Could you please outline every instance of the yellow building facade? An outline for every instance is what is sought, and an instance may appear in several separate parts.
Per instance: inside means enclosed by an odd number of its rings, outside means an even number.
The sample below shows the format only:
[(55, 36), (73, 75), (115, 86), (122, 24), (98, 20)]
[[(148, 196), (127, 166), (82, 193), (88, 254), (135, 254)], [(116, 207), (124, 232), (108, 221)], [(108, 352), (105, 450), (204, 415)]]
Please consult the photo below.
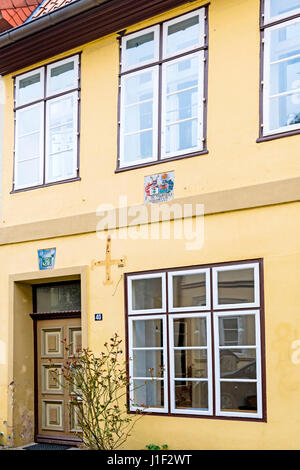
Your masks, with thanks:
[[(32, 312), (39, 313), (33, 301), (36, 286), (78, 281), (80, 286), (82, 342), (96, 353), (100, 353), (106, 340), (116, 331), (127, 345), (127, 358), (132, 352), (143, 356), (131, 371), (136, 380), (147, 380), (147, 366), (164, 365), (163, 375), (147, 388), (143, 396), (150, 410), (137, 424), (124, 448), (141, 450), (147, 443), (168, 444), (170, 449), (295, 449), (299, 447), (300, 330), (298, 316), (300, 301), (300, 189), (300, 169), (298, 156), (297, 87), (297, 29), (300, 4), (277, 12), (275, 2), (212, 0), (209, 4), (199, 0), (173, 6), (127, 27), (125, 33), (121, 29), (30, 65), (3, 74), (5, 93), (2, 177), (2, 216), (0, 234), (1, 271), (0, 374), (0, 429), (2, 442), (19, 445), (31, 442), (40, 434), (58, 436), (59, 426), (51, 431), (51, 419), (64, 419), (54, 414), (42, 433), (36, 429), (37, 413), (44, 415), (44, 409), (35, 406), (38, 392), (34, 381), (41, 369), (36, 364)], [(71, 177), (47, 184), (48, 166), (42, 182), (22, 186), (19, 152), (18, 125), (32, 123), (30, 115), (21, 122), (20, 113), (28, 108), (28, 100), (18, 102), (18, 82), (40, 70), (51, 83), (53, 65), (62, 66), (74, 57), (81, 81), (65, 90), (78, 102), (76, 141), (79, 166)], [(159, 158), (142, 156), (126, 160), (126, 140), (135, 118), (126, 113), (126, 80), (150, 72), (163, 87), (168, 80), (168, 66), (183, 62), (170, 76), (186, 72), (184, 61), (199, 59), (198, 88), (203, 87), (196, 105), (183, 98), (180, 106), (191, 106), (198, 117), (199, 133), (195, 151), (165, 150), (180, 134), (172, 134)], [(145, 183), (150, 175), (173, 172), (173, 200), (145, 204)], [(202, 42), (193, 45), (193, 35), (180, 52), (181, 35), (177, 45), (179, 52), (164, 52), (169, 32), (188, 31), (199, 24)], [(147, 42), (147, 34), (154, 38), (157, 54), (140, 66), (130, 65), (131, 41), (137, 41), (137, 49)], [(159, 115), (159, 123), (152, 134), (154, 147), (170, 126), (164, 119), (164, 98), (158, 99), (157, 110), (153, 93), (151, 110)], [(54, 269), (39, 269), (38, 250), (56, 248)], [(276, 49), (276, 33), (294, 40), (288, 51)], [(107, 258), (108, 234), (110, 255), (115, 264), (94, 264)], [(162, 334), (154, 346), (151, 339), (156, 328)], [(144, 338), (149, 324), (149, 343), (139, 344), (138, 338)], [(205, 331), (205, 340), (195, 339), (201, 328)], [(283, 113), (284, 105), (289, 109), (276, 123), (276, 113)], [(292, 105), (279, 101), (286, 96), (291, 97)], [(142, 89), (140, 102), (150, 100)], [(287, 71), (282, 72), (279, 64), (287, 62)], [(183, 90), (196, 86), (191, 79)], [(166, 94), (176, 94), (171, 84)], [(97, 313), (102, 313), (102, 321), (94, 320)], [(145, 107), (144, 120), (149, 119), (149, 111)], [(33, 98), (29, 105), (34, 106), (40, 100)], [(55, 395), (51, 403), (57, 404), (60, 399)], [(123, 57), (120, 68), (120, 43)], [(187, 126), (182, 135), (190, 135)], [(128, 52), (128, 65), (123, 61)]]

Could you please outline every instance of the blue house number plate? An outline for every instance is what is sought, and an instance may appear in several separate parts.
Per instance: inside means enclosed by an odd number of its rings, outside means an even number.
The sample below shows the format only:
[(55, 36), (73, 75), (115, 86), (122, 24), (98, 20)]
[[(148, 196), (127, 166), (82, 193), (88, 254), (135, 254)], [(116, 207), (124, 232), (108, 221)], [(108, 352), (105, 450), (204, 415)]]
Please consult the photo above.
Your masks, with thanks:
[(99, 313), (98, 313), (96, 314), (95, 315), (95, 321), (101, 321), (103, 319), (103, 315)]

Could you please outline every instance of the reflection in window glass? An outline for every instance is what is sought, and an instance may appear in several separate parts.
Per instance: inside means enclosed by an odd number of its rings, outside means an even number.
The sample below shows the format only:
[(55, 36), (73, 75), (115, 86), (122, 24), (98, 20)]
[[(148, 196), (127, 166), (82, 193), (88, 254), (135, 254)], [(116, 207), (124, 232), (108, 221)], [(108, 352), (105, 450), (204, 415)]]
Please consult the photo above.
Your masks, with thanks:
[(227, 270), (218, 271), (218, 303), (222, 305), (229, 304), (252, 303), (254, 302), (254, 268), (249, 269)]
[(80, 282), (73, 282), (75, 283), (57, 285), (53, 286), (41, 286), (37, 287), (36, 294), (36, 310), (40, 313), (45, 312), (49, 313), (52, 312), (77, 311), (81, 309), (81, 297)]
[(157, 378), (163, 376), (164, 365), (163, 352), (162, 350), (135, 350), (133, 353), (133, 373), (134, 377), (153, 377)]
[(256, 383), (246, 382), (221, 382), (221, 411), (248, 412), (257, 412), (257, 396)]
[(28, 102), (32, 102), (41, 98), (42, 96), (41, 73), (39, 72), (35, 74), (25, 78), (19, 80), (18, 97), (18, 103), (17, 101), (18, 106)]
[(197, 317), (187, 317), (183, 318), (174, 318), (174, 346), (177, 347), (193, 347), (191, 346), (199, 347), (207, 345), (206, 319)]
[(196, 148), (198, 144), (199, 130), (198, 120), (199, 90), (199, 55), (166, 65), (166, 117), (165, 115), (166, 134), (165, 151), (166, 155), (179, 151)]
[(255, 323), (255, 315), (241, 315), (239, 316), (229, 316), (219, 317), (219, 326), (220, 346), (251, 346), (255, 345), (256, 338)]
[(126, 66), (129, 67), (136, 65), (137, 66), (148, 60), (154, 59), (155, 52), (154, 31), (147, 33), (137, 37), (130, 39), (126, 41)]
[(181, 51), (199, 44), (200, 40), (199, 15), (180, 21), (174, 24), (168, 26), (167, 31), (168, 31), (167, 42), (167, 55), (173, 55)]
[(147, 407), (164, 408), (164, 381), (151, 379), (150, 381), (140, 380), (133, 380), (134, 395), (132, 405), (139, 407)]
[(298, 9), (300, 8), (300, 1), (298, 0), (270, 0), (270, 16), (272, 17), (281, 15), (285, 14), (289, 16), (293, 14), (293, 10)]
[(256, 349), (234, 349), (221, 349), (219, 352), (221, 378), (234, 379), (256, 379)]
[(189, 409), (208, 410), (208, 383), (205, 381), (196, 382), (198, 381), (175, 381), (175, 405), (177, 409)]
[(162, 277), (157, 278), (137, 279), (132, 280), (132, 310), (138, 310), (157, 309), (162, 308)]
[(176, 308), (184, 307), (201, 306), (206, 306), (206, 273), (198, 273), (194, 274), (177, 275), (173, 276), (173, 307)]
[(182, 350), (174, 350), (175, 376), (175, 378), (207, 378), (207, 350), (191, 349), (186, 350)]
[(151, 319), (149, 320), (133, 320), (133, 347), (163, 347), (163, 342), (162, 319)]
[(75, 86), (74, 62), (72, 61), (67, 63), (60, 65), (51, 68), (50, 75), (50, 82), (49, 86), (50, 90), (49, 90), (51, 94), (59, 91), (63, 91), (65, 89), (70, 88)]

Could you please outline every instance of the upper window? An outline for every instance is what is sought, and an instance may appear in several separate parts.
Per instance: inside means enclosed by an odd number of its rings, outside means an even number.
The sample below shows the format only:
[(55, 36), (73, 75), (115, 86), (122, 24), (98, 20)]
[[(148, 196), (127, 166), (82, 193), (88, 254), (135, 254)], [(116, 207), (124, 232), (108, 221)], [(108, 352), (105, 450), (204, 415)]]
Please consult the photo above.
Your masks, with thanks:
[(14, 190), (22, 189), (71, 179), (78, 176), (78, 138), (79, 134), (78, 121), (79, 93), (79, 56), (69, 58), (15, 77), (15, 149), (14, 172)]
[(246, 262), (169, 270), (139, 274), (127, 275), (128, 351), (130, 384), (129, 397), (131, 410), (142, 409), (147, 412), (165, 413), (179, 415), (195, 415), (260, 419), (264, 418), (263, 401), (263, 374), (261, 324), (263, 320), (263, 304), (260, 286), (262, 281), (262, 267), (259, 261), (248, 263)]
[(120, 107), (120, 140), (118, 166), (122, 168), (154, 162), (165, 159), (199, 153), (206, 149), (204, 130), (205, 107), (204, 98), (205, 56), (207, 45), (205, 32), (207, 12), (205, 8), (201, 9), (123, 37), (121, 43), (121, 63), (120, 84), (121, 88)]
[(300, 131), (300, 1), (292, 0), (266, 0), (263, 27), (263, 54), (264, 60), (262, 85), (263, 89), (263, 121), (261, 124), (261, 136), (268, 136), (285, 133), (294, 133)]

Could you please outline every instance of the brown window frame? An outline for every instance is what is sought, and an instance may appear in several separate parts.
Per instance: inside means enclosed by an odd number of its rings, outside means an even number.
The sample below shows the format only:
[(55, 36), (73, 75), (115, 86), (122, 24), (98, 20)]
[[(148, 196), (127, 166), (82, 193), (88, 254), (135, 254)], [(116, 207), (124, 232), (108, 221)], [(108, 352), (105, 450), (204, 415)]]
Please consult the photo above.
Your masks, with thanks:
[[(60, 184), (68, 183), (81, 180), (80, 175), (80, 145), (81, 105), (81, 51), (44, 64), (41, 66), (30, 69), (25, 72), (12, 76), (14, 91), (14, 141), (13, 164), (13, 178), (11, 194), (38, 189)], [(78, 101), (77, 106), (77, 161), (76, 176), (62, 180), (50, 182), (46, 182), (46, 113), (46, 102), (74, 92), (77, 92)], [(39, 103), (44, 103), (43, 116), (43, 126), (44, 130), (43, 147), (43, 153), (42, 157), (43, 163), (43, 183), (38, 185), (34, 185), (22, 188), (15, 188), (15, 171), (16, 161), (15, 163), (16, 151), (16, 115), (17, 111)], [(78, 86), (74, 88), (51, 96), (47, 96), (47, 68), (50, 66), (65, 60), (70, 59), (74, 57), (78, 57), (78, 81), (77, 79)], [(43, 86), (44, 94), (42, 98), (23, 105), (17, 106), (16, 97), (16, 79), (27, 73), (30, 73), (40, 69), (44, 69), (44, 79)]]
[[(126, 30), (120, 32), (118, 37), (119, 43), (119, 73), (118, 77), (119, 81), (118, 108), (117, 166), (115, 173), (141, 168), (197, 156), (208, 154), (207, 143), (207, 113), (208, 91), (208, 55), (209, 33), (209, 8), (210, 2), (194, 9), (160, 22), (149, 25), (146, 27), (126, 34)], [(163, 64), (203, 50), (204, 56), (203, 91), (203, 149), (194, 152), (162, 159), (161, 156), (161, 136), (162, 126), (161, 121), (162, 99), (162, 66)], [(157, 139), (158, 152), (156, 160), (149, 162), (124, 166), (120, 166), (120, 133), (121, 124), (120, 120), (121, 112), (121, 80), (123, 76), (149, 68), (158, 66), (158, 116)], [(163, 59), (163, 25), (167, 22), (197, 11), (204, 8), (204, 46)], [(128, 70), (122, 71), (122, 51), (121, 44), (122, 38), (155, 26), (159, 26), (159, 59), (148, 64)]]
[[(207, 419), (260, 422), (267, 423), (266, 390), (266, 369), (265, 346), (265, 316), (264, 293), (264, 275), (263, 258), (226, 262), (161, 269), (125, 273), (124, 277), (125, 303), (125, 320), (126, 352), (127, 372), (130, 377), (130, 368), (129, 363), (131, 358), (130, 354), (129, 337), (129, 318), (149, 317), (149, 318), (165, 316), (166, 328), (168, 332), (170, 315), (174, 315), (175, 311), (170, 311), (168, 295), (168, 273), (183, 271), (187, 272), (197, 269), (209, 269), (210, 293), (210, 304), (207, 309), (177, 311), (176, 314), (190, 314), (210, 313), (211, 321), (211, 345), (212, 367), (212, 414), (200, 415), (202, 414), (190, 414), (171, 412), (171, 407), (170, 392), (171, 388), (170, 365), (170, 355), (169, 334), (167, 333), (166, 340), (167, 358), (167, 385), (168, 407), (167, 412), (150, 411), (142, 410), (146, 415)], [(216, 386), (215, 355), (214, 346), (215, 342), (213, 325), (214, 313), (231, 313), (242, 311), (254, 311), (255, 309), (258, 313), (260, 329), (260, 345), (261, 386), (262, 416), (252, 418), (248, 416), (225, 416), (216, 414)], [(254, 307), (218, 308), (216, 309), (213, 303), (213, 268), (226, 267), (236, 267), (249, 264), (258, 264), (259, 286), (258, 306)], [(128, 306), (129, 294), (128, 283), (128, 279), (133, 276), (151, 275), (152, 274), (165, 274), (166, 278), (166, 297), (165, 301), (166, 305), (164, 312), (152, 313), (130, 314)], [(131, 402), (129, 388), (128, 386), (127, 395), (127, 404), (129, 413), (133, 414), (137, 412), (131, 409)]]
[(265, 30), (269, 28), (289, 21), (295, 19), (300, 18), (300, 13), (290, 15), (280, 19), (266, 23), (264, 22), (265, 14), (265, 0), (260, 0), (260, 21), (259, 19), (260, 27), (260, 69), (259, 76), (260, 74), (259, 93), (259, 136), (256, 141), (257, 143), (269, 141), (281, 138), (295, 135), (300, 134), (300, 127), (297, 129), (288, 131), (280, 132), (269, 135), (264, 135), (263, 129), (264, 125), (264, 67), (265, 57), (264, 48)]

